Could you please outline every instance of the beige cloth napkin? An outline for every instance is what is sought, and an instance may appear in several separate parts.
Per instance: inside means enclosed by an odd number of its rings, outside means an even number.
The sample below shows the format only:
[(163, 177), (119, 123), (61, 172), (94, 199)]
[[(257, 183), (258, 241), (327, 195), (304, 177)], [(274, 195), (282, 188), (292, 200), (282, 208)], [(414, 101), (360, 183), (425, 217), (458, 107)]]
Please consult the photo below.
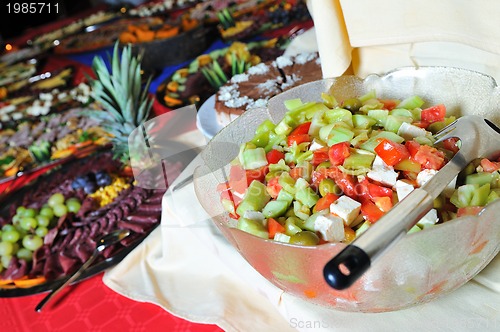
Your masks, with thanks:
[(408, 66), (434, 66), (439, 65), (460, 67), (485, 73), (490, 75), (500, 82), (500, 21), (494, 18), (500, 13), (500, 2), (495, 0), (478, 0), (474, 1), (460, 0), (376, 0), (308, 0), (308, 5), (315, 24), (317, 46), (322, 62), (323, 77), (335, 77), (345, 72), (350, 65), (354, 74), (363, 77), (372, 73), (381, 74), (399, 67)]

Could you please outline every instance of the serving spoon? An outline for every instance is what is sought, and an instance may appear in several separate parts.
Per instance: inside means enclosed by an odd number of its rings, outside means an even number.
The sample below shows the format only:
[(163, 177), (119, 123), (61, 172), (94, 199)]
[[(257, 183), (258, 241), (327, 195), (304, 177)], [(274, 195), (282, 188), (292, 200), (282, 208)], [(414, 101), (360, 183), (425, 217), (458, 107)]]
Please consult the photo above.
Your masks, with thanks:
[(91, 255), (83, 265), (66, 279), (66, 281), (51, 291), (35, 308), (35, 312), (40, 312), (45, 305), (56, 295), (65, 287), (78, 278), (93, 262), (100, 254), (106, 248), (117, 243), (126, 237), (130, 234), (130, 230), (120, 229), (104, 235), (99, 238), (96, 243), (96, 247)]
[(442, 169), (420, 188), (416, 189), (405, 198), (397, 204), (378, 221), (327, 263), (324, 268), (323, 274), (326, 282), (333, 288), (341, 290), (349, 287), (368, 270), (371, 264), (407, 233), (433, 206), (433, 201), (452, 180), (455, 176), (473, 160), (480, 157), (497, 157), (500, 149), (500, 129), (490, 121), (475, 115), (469, 115), (460, 118), (443, 129), (434, 136), (437, 140), (436, 143), (452, 137), (459, 138), (462, 143), (460, 149), (450, 161)]

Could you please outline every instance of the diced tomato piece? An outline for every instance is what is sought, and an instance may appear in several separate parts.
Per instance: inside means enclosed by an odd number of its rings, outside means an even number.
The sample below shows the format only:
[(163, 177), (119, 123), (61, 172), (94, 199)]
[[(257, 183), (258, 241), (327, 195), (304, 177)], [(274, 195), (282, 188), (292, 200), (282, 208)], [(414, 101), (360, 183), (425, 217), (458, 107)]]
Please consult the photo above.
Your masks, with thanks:
[(329, 148), (328, 153), (329, 159), (332, 165), (335, 166), (342, 165), (344, 161), (350, 154), (350, 143), (348, 142), (342, 142), (333, 145)]
[(397, 143), (387, 139), (382, 139), (380, 143), (374, 149), (377, 154), (387, 165), (392, 166), (398, 163), (404, 159), (409, 159), (410, 155), (407, 149), (404, 145)]
[(372, 198), (381, 197), (392, 197), (393, 192), (391, 188), (389, 188), (379, 185), (369, 182), (368, 183), (368, 191), (370, 195)]
[(362, 203), (361, 208), (361, 212), (365, 219), (373, 223), (379, 220), (384, 214), (384, 212), (377, 207), (372, 201), (367, 200), (363, 202)]
[(427, 129), (427, 128), (430, 124), (429, 122), (420, 120), (420, 121), (413, 122), (412, 124), (420, 128)]
[(268, 181), (266, 187), (266, 189), (269, 194), (272, 198), (276, 198), (281, 190), (282, 188), (280, 184), (279, 183), (279, 176), (276, 176)]
[(421, 111), (421, 120), (430, 123), (438, 122), (443, 121), (446, 115), (446, 108), (444, 104), (439, 104), (428, 108)]
[(414, 158), (415, 154), (417, 153), (420, 147), (420, 145), (418, 142), (411, 140), (412, 141), (407, 141), (405, 142), (405, 146), (407, 149), (411, 157)]
[(484, 207), (480, 206), (470, 206), (466, 207), (460, 208), (457, 210), (457, 217), (459, 217), (467, 215), (477, 215), (482, 211)]
[(384, 106), (383, 105), (383, 109), (391, 110), (395, 108), (399, 103), (399, 101), (398, 100), (390, 99), (386, 99), (384, 100), (379, 100)]
[(285, 154), (282, 152), (275, 149), (271, 149), (266, 155), (267, 160), (269, 164), (274, 164), (278, 163), (278, 161), (285, 158)]
[(296, 145), (306, 142), (310, 142), (311, 140), (311, 139), (310, 135), (306, 134), (290, 134), (287, 139), (287, 142), (288, 146), (292, 146), (294, 142), (295, 143), (298, 144)]
[(327, 193), (326, 195), (320, 198), (317, 202), (315, 206), (316, 211), (320, 211), (325, 209), (329, 209), (330, 205), (334, 202), (340, 197), (333, 193)]
[(356, 178), (354, 176), (343, 173), (338, 167), (331, 167), (325, 170), (328, 177), (332, 178), (342, 191), (346, 195), (354, 199), (356, 199), (358, 195), (356, 188), (357, 184)]
[(296, 180), (299, 178), (304, 178), (305, 174), (305, 169), (302, 167), (293, 167), (295, 168), (291, 168), (289, 173), (292, 178)]
[(444, 153), (440, 151), (433, 147), (425, 145), (421, 145), (418, 151), (414, 156), (413, 159), (422, 165), (423, 168), (430, 169), (438, 170), (444, 166)]
[(324, 179), (328, 177), (327, 172), (328, 174), (328, 169), (323, 167), (319, 168), (318, 168), (312, 172), (311, 179), (311, 185), (317, 188), (320, 182)]
[(373, 200), (376, 206), (383, 212), (387, 212), (393, 207), (392, 198), (390, 197), (384, 196), (386, 197), (374, 197)]
[(452, 153), (457, 153), (459, 150), (457, 143), (459, 140), (458, 138), (452, 137), (443, 141), (443, 147), (448, 150), (454, 152)]
[(313, 157), (311, 162), (313, 166), (316, 166), (324, 162), (329, 161), (328, 148), (329, 147), (326, 147), (315, 150), (313, 153)]
[(268, 166), (264, 166), (258, 169), (252, 170), (245, 170), (239, 165), (234, 165), (230, 167), (229, 180), (229, 187), (235, 192), (242, 194), (244, 194), (246, 190), (252, 181), (255, 180), (263, 182), (268, 171)]
[(500, 162), (493, 162), (488, 159), (484, 158), (483, 158), (480, 163), (481, 166), (485, 172), (487, 172), (491, 173), (496, 171), (500, 169)]
[(304, 123), (299, 125), (292, 131), (290, 135), (295, 135), (308, 134), (311, 124), (311, 122), (306, 122)]
[(278, 233), (284, 233), (285, 231), (285, 227), (279, 223), (279, 222), (272, 218), (268, 218), (268, 223), (267, 221), (269, 236), (270, 239), (274, 238), (275, 234)]

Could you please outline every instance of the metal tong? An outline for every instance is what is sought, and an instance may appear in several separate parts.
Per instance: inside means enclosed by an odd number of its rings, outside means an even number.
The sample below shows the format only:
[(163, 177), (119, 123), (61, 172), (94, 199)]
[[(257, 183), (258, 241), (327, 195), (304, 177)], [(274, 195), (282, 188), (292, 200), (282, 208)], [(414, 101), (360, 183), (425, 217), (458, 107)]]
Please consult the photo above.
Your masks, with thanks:
[(461, 140), (461, 148), (449, 162), (435, 175), (421, 187), (416, 189), (395, 206), (385, 215), (326, 264), (323, 271), (326, 282), (332, 287), (339, 290), (347, 288), (363, 275), (373, 262), (400, 239), (433, 207), (433, 202), (458, 173), (468, 165), (473, 160), (480, 157), (493, 157), (500, 152), (500, 129), (490, 121), (474, 115), (468, 115), (460, 118), (444, 128), (434, 136), (438, 143), (449, 138), (455, 137)]

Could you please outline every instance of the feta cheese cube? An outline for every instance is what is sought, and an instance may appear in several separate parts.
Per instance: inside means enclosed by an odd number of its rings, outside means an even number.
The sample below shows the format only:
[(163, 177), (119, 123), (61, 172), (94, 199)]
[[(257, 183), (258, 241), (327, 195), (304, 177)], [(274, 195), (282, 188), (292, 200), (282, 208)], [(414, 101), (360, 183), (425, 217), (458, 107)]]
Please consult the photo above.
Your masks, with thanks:
[(414, 189), (413, 185), (403, 180), (398, 180), (395, 185), (394, 187), (395, 187), (398, 198), (399, 201), (403, 200), (406, 196), (408, 196)]
[(323, 145), (319, 143), (318, 143), (316, 139), (313, 139), (313, 140), (309, 148), (310, 151), (314, 151), (324, 147), (324, 145)]
[(361, 207), (361, 203), (354, 200), (349, 197), (344, 195), (342, 196), (330, 205), (330, 212), (338, 216), (344, 220), (346, 224), (350, 226), (354, 220), (358, 217)]
[(389, 166), (377, 155), (374, 160), (372, 165), (372, 169), (365, 175), (369, 178), (373, 180), (381, 183), (388, 186), (394, 186), (397, 180), (398, 174), (399, 173), (395, 172), (393, 167)]
[(400, 127), (397, 134), (402, 137), (406, 140), (410, 140), (416, 137), (422, 137), (432, 135), (432, 134), (424, 129), (408, 123), (404, 122), (403, 123)]
[(435, 225), (438, 221), (437, 210), (435, 209), (431, 209), (428, 213), (417, 222), (417, 225), (424, 229), (427, 227), (429, 227)]
[(287, 235), (282, 233), (277, 232), (274, 237), (274, 241), (282, 242), (285, 243), (289, 243), (290, 241), (290, 236)]
[(374, 169), (370, 170), (367, 174), (367, 177), (374, 181), (378, 182), (387, 186), (391, 186), (391, 187), (395, 185), (399, 174), (392, 169), (387, 169), (377, 168), (379, 169)]
[(424, 169), (417, 175), (417, 179), (416, 180), (419, 186), (420, 187), (421, 187), (427, 182), (438, 172), (437, 170), (429, 169)]
[(339, 242), (345, 239), (344, 225), (344, 221), (340, 218), (336, 216), (330, 215), (321, 215), (316, 218), (314, 225), (314, 229), (321, 234), (324, 240), (331, 242)]

